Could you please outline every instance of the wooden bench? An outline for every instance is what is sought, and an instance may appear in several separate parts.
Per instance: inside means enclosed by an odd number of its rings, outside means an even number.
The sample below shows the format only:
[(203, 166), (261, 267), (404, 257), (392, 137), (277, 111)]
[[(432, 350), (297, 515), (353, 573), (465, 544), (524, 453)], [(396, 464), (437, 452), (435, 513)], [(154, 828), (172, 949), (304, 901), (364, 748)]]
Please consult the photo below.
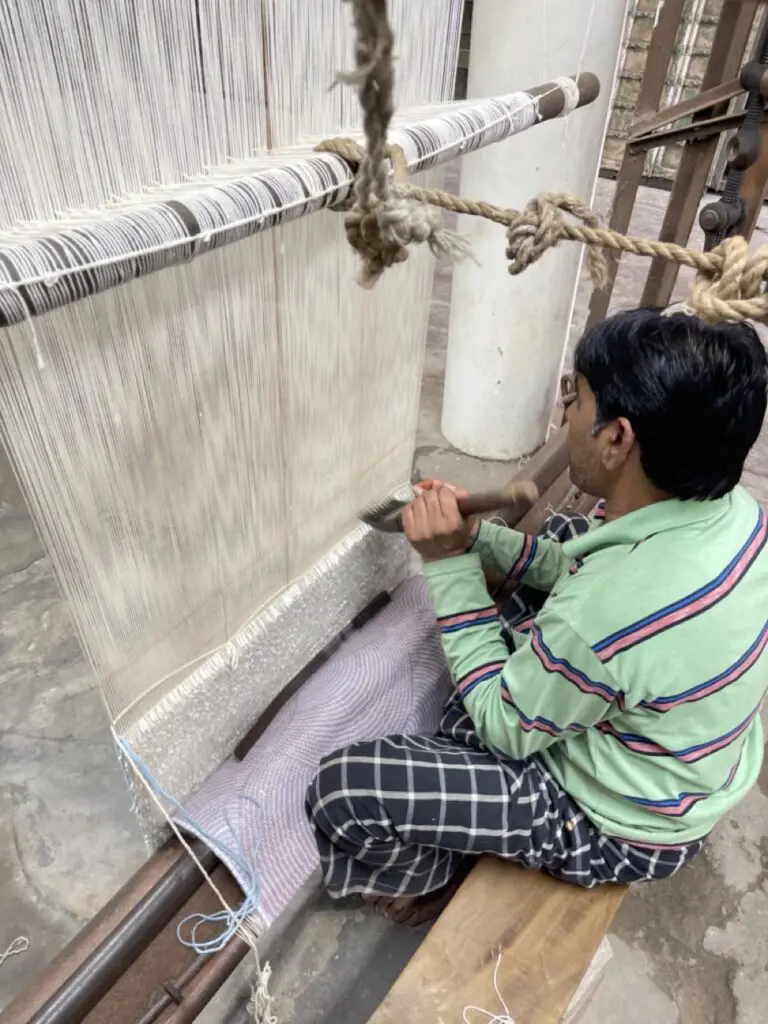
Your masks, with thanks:
[(474, 1005), (497, 1015), (503, 1012), (492, 983), (498, 961), (497, 982), (515, 1024), (559, 1024), (604, 937), (628, 888), (614, 884), (587, 891), (520, 867), (491, 858), (482, 858), (449, 904), (373, 1016), (368, 1024), (461, 1024), (465, 1007)]

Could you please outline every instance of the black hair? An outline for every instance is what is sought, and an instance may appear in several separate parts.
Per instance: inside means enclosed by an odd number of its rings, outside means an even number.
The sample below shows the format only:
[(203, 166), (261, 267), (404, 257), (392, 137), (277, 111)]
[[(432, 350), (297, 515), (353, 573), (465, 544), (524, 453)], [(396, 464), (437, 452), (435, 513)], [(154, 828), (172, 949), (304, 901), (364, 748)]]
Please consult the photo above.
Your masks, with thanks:
[(765, 416), (768, 393), (768, 358), (756, 330), (748, 324), (731, 322), (710, 325), (696, 317), (680, 313), (664, 316), (652, 309), (639, 309), (618, 314), (588, 330), (577, 346), (574, 362), (575, 372), (586, 379), (596, 398), (599, 424), (623, 417), (630, 421), (639, 445), (642, 468), (652, 483), (665, 494), (682, 499), (715, 499), (728, 493), (738, 484), (748, 452), (756, 441)]

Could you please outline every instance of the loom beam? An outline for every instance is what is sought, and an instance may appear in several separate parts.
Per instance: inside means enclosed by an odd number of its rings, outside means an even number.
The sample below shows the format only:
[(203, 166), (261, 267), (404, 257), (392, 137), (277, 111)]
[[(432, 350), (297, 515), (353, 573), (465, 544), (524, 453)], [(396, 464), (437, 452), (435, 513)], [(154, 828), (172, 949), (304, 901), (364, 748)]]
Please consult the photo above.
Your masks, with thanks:
[[(94, 220), (84, 229), (81, 213), (76, 225), (56, 230), (0, 247), (0, 326), (10, 326), (157, 271), (194, 259), (211, 250), (340, 203), (349, 196), (355, 178), (349, 164), (334, 154), (319, 153), (282, 164), (262, 165), (238, 176), (231, 171), (208, 182), (160, 193), (137, 206), (136, 201), (94, 213)], [(414, 126), (393, 128), (390, 138), (406, 152), (411, 175), (520, 133), (531, 125), (559, 117), (567, 102), (562, 88), (551, 81), (519, 93), (452, 107)], [(579, 89), (578, 108), (593, 103), (600, 91), (599, 79), (588, 71), (575, 78)], [(120, 253), (115, 253), (116, 239), (120, 240)]]

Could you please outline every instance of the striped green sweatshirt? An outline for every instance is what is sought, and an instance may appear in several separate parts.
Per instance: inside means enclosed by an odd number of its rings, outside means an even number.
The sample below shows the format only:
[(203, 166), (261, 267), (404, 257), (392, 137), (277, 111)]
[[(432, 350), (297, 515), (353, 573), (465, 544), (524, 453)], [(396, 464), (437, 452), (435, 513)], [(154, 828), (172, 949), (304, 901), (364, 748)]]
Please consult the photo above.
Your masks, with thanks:
[[(490, 749), (519, 759), (539, 755), (563, 787), (597, 825), (609, 835), (658, 845), (684, 843), (704, 837), (719, 818), (754, 784), (763, 760), (763, 735), (758, 712), (768, 686), (768, 518), (755, 501), (740, 487), (724, 498), (705, 502), (663, 501), (605, 524), (594, 520), (589, 532), (562, 545), (484, 522), (469, 554), (427, 564), (425, 570), (453, 677), (482, 740)], [(482, 564), (550, 594), (539, 614), (514, 634), (514, 653), (509, 657), (497, 613), (486, 586)]]

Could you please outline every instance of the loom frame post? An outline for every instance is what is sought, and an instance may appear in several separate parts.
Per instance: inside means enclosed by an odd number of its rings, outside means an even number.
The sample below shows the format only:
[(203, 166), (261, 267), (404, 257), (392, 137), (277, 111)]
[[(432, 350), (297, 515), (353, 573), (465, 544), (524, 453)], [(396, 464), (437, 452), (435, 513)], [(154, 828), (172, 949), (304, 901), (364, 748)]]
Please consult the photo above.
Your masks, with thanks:
[[(647, 58), (637, 102), (637, 116), (631, 134), (652, 121), (652, 117), (658, 110), (665, 86), (669, 65), (672, 58), (678, 29), (681, 23), (686, 0), (665, 0), (650, 39)], [(618, 174), (615, 195), (609, 225), (611, 229), (624, 233), (628, 230), (637, 195), (642, 179), (646, 156), (646, 150), (637, 151), (627, 144)], [(589, 327), (605, 318), (616, 279), (621, 253), (606, 252), (608, 271), (608, 283), (605, 289), (593, 292), (590, 303), (587, 325)]]
[[(484, 459), (507, 460), (528, 454), (543, 444), (549, 424), (549, 400), (555, 392), (583, 253), (575, 247), (566, 247), (526, 274), (525, 280), (511, 280), (501, 260), (498, 234), (492, 223), (459, 219), (459, 230), (467, 235), (477, 260), (459, 262), (453, 273), (441, 432), (456, 450)], [(626, 4), (616, 0), (587, 26), (588, 2), (572, 3), (553, 24), (539, 0), (510, 4), (502, 0), (474, 0), (468, 76), (469, 97), (510, 88), (518, 77), (530, 77), (540, 58), (531, 50), (529, 34), (536, 38), (545, 33), (549, 48), (567, 62), (584, 61), (606, 84), (613, 80), (620, 56)], [(583, 196), (589, 203), (599, 170), (599, 156), (608, 121), (611, 91), (609, 86), (588, 114), (580, 116), (572, 131), (558, 131), (558, 126), (529, 136), (514, 149), (501, 146), (482, 154), (469, 154), (462, 167), (459, 196), (521, 209), (536, 192), (563, 192)], [(527, 31), (521, 35), (514, 27), (523, 24)]]
[[(699, 204), (704, 193), (718, 144), (718, 136), (687, 143), (682, 156), (660, 234), (660, 240), (687, 243), (697, 215)], [(761, 3), (743, 1), (724, 4), (716, 30), (709, 60), (702, 84), (704, 90), (735, 77), (743, 60), (753, 25)], [(654, 259), (651, 263), (640, 303), (645, 306), (665, 306), (669, 304), (677, 278), (679, 267)], [(694, 116), (694, 121), (727, 113), (727, 104), (719, 104)]]
[[(730, 101), (744, 91), (737, 77), (756, 18), (765, 7), (766, 0), (726, 0), (721, 11), (700, 95), (666, 108), (658, 109), (684, 10), (684, 0), (665, 0), (651, 38), (638, 100), (636, 120), (630, 132), (618, 175), (609, 226), (623, 234), (628, 230), (649, 149), (679, 140), (686, 142), (660, 233), (660, 240), (687, 244), (709, 176), (721, 134), (738, 124), (744, 115), (727, 113)], [(750, 238), (768, 188), (768, 157), (765, 152), (746, 173), (742, 193), (748, 207), (738, 233)], [(680, 267), (655, 258), (650, 265), (640, 304), (663, 307), (669, 303)], [(606, 289), (592, 293), (586, 328), (606, 318), (621, 254), (608, 254), (609, 283)], [(688, 116), (692, 122), (684, 127), (659, 131)], [(760, 127), (761, 138), (768, 140), (766, 125)]]

